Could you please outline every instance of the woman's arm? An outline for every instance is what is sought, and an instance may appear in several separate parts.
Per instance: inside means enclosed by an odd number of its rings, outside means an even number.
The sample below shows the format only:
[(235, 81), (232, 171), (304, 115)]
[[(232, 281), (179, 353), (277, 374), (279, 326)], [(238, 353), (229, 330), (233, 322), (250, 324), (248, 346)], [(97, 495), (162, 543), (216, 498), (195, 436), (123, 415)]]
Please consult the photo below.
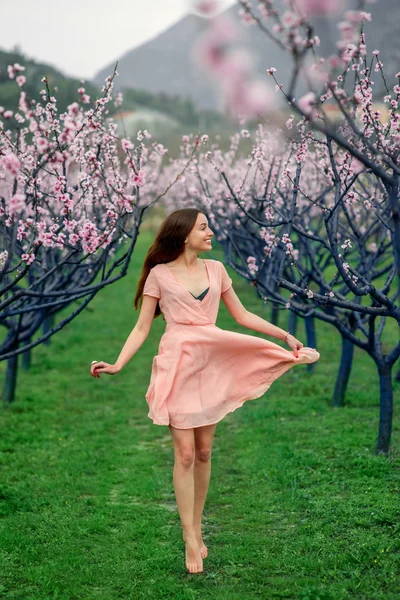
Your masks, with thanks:
[(128, 337), (115, 363), (109, 364), (103, 361), (98, 361), (92, 364), (90, 373), (94, 377), (99, 378), (101, 373), (114, 374), (118, 373), (136, 353), (142, 345), (146, 339), (150, 330), (154, 315), (155, 310), (158, 300), (157, 298), (146, 295), (144, 295), (139, 317), (135, 326)]
[(230, 313), (239, 324), (250, 329), (285, 341), (296, 354), (300, 348), (304, 345), (292, 335), (255, 314), (248, 311), (243, 305), (235, 292), (232, 286), (220, 296), (227, 307)]
[(136, 353), (142, 345), (146, 339), (148, 334), (142, 330), (137, 328), (136, 324), (128, 337), (115, 363), (115, 366), (118, 373), (123, 368)]
[(250, 312), (246, 310), (246, 312), (241, 316), (241, 320), (237, 322), (243, 326), (258, 332), (283, 340), (289, 335), (287, 331), (276, 326), (255, 314)]

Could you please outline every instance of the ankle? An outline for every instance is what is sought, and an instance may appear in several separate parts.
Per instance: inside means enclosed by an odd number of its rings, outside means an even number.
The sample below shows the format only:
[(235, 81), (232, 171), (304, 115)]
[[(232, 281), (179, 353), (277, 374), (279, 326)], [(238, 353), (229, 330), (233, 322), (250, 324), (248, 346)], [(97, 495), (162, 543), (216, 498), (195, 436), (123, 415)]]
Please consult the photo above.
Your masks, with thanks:
[(196, 531), (195, 527), (194, 526), (190, 526), (188, 527), (183, 527), (183, 536), (186, 540), (186, 538), (195, 537)]

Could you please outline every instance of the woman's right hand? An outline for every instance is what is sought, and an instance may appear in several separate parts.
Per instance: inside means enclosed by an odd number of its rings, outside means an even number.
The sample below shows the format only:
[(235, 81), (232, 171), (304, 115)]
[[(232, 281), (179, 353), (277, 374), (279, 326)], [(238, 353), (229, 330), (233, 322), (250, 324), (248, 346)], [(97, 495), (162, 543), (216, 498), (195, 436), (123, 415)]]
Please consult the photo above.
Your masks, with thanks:
[(113, 375), (119, 372), (121, 369), (114, 364), (109, 364), (103, 361), (97, 361), (91, 365), (90, 374), (96, 378), (100, 378), (100, 373), (104, 373)]

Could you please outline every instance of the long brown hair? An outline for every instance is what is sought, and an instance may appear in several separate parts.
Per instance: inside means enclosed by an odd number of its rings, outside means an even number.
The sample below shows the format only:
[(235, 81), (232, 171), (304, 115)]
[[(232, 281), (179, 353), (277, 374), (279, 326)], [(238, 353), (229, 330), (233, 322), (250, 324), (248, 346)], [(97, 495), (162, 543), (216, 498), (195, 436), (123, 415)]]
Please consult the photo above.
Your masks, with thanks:
[[(153, 243), (149, 249), (145, 258), (134, 302), (135, 311), (141, 306), (143, 298), (143, 293), (144, 285), (150, 271), (155, 265), (172, 261), (178, 257), (184, 250), (185, 244), (185, 240), (193, 228), (196, 222), (198, 214), (203, 212), (195, 208), (184, 208), (175, 211), (166, 217), (161, 225), (156, 237)], [(155, 318), (162, 314), (158, 303), (153, 317)]]

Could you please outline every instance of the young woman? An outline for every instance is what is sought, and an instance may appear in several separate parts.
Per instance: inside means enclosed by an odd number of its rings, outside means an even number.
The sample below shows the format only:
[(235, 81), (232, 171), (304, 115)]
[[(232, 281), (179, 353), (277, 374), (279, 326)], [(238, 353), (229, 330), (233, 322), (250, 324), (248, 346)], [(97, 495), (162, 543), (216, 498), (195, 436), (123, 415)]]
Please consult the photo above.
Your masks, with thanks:
[[(209, 552), (202, 539), (201, 519), (210, 481), (212, 446), (216, 425), (225, 415), (243, 405), (244, 401), (261, 397), (274, 380), (296, 364), (312, 363), (320, 358), (316, 349), (305, 348), (301, 342), (287, 332), (246, 310), (232, 288), (232, 282), (222, 262), (211, 259), (199, 259), (199, 254), (210, 250), (213, 233), (204, 214), (197, 209), (187, 208), (175, 211), (164, 220), (154, 242), (146, 256), (134, 303), (136, 309), (141, 306), (140, 315), (115, 364), (94, 360), (91, 367), (91, 375), (99, 379), (101, 373), (115, 374), (121, 370), (139, 349), (148, 335), (153, 318), (163, 313), (167, 326), (160, 342), (158, 354), (154, 357), (149, 387), (146, 394), (150, 417), (155, 424), (169, 427), (174, 447), (173, 483), (185, 544), (186, 566), (190, 573), (203, 572), (203, 560)], [(215, 325), (221, 298), (237, 323), (248, 328), (285, 341), (291, 351), (265, 339), (221, 329)]]

